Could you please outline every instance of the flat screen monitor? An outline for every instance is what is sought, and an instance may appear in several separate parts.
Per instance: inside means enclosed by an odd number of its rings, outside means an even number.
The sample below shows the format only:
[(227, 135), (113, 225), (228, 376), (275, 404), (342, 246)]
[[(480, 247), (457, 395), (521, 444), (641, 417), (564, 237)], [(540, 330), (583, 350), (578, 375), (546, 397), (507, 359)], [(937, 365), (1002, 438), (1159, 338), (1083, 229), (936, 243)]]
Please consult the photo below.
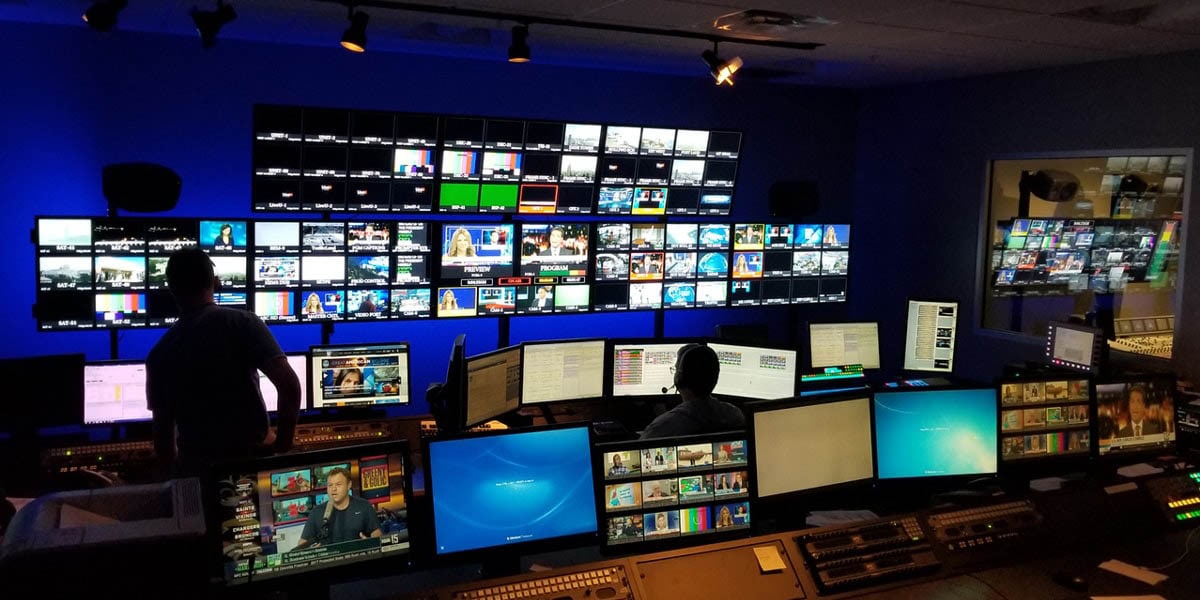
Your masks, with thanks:
[(612, 348), (613, 371), (612, 380), (612, 396), (654, 396), (666, 394), (674, 384), (673, 373), (678, 351), (681, 347), (692, 342), (685, 340), (668, 342), (651, 342), (617, 341)]
[(605, 341), (601, 339), (545, 342), (527, 342), (523, 346), (521, 404), (526, 405), (552, 402), (597, 399), (603, 397)]
[(239, 585), (270, 580), (275, 587), (303, 581), (325, 585), (337, 573), (348, 575), (352, 565), (361, 570), (384, 570), (391, 560), (407, 566), (410, 544), (407, 515), (411, 486), (408, 442), (399, 440), (225, 463), (215, 466), (204, 478), (205, 505), (219, 541), (210, 552), (226, 585)]
[(518, 345), (466, 358), (467, 386), (464, 413), (464, 427), (470, 427), (518, 409), (520, 405), (521, 375), (521, 349)]
[(879, 353), (878, 322), (859, 322), (855, 323), (809, 323), (811, 368), (819, 368), (852, 364), (859, 364), (864, 369), (877, 369), (881, 367)]
[[(307, 352), (302, 353), (292, 353), (286, 354), (287, 361), (297, 376), (300, 386), (300, 399), (303, 407), (307, 397)], [(278, 392), (274, 385), (262, 371), (258, 371), (259, 381), (259, 388), (266, 408), (270, 413), (278, 410)]]
[(314, 409), (392, 404), (406, 404), (410, 403), (409, 346), (407, 342), (313, 346), (308, 351), (309, 406)]
[(146, 369), (144, 361), (112, 361), (108, 362), (87, 363), (84, 367), (84, 387), (83, 420), (84, 424), (120, 423), (125, 422), (148, 421), (152, 419), (152, 412), (147, 408), (146, 389)]
[(593, 449), (592, 466), (596, 483), (596, 511), (603, 545), (609, 548), (620, 546), (636, 551), (647, 547), (693, 542), (705, 543), (722, 534), (744, 534), (751, 526), (750, 496), (756, 482), (752, 479), (753, 469), (748, 460), (746, 435), (744, 430), (700, 435), (598, 444)]
[[(763, 403), (752, 406), (751, 434), (758, 499), (823, 489), (846, 484), (871, 480), (873, 476), (870, 397), (863, 395), (812, 402)], [(797, 457), (805, 457), (803, 466), (797, 464)]]
[(911, 371), (953, 372), (958, 310), (958, 303), (953, 301), (908, 300), (904, 369)]
[(907, 391), (880, 391), (874, 393), (872, 426), (875, 442), (877, 477), (882, 480), (996, 474), (998, 459), (998, 430), (997, 390), (993, 387), (972, 388), (936, 388)]
[(442, 244), (441, 277), (447, 279), (498, 277), (513, 275), (513, 251), (514, 229), (512, 224), (464, 223), (462, 224), (442, 224)]
[(1176, 384), (1174, 376), (1165, 374), (1117, 379), (1108, 378), (1095, 381), (1096, 422), (1097, 444), (1100, 456), (1141, 453), (1151, 454), (1172, 446), (1175, 441), (1175, 398)]
[(0, 431), (12, 432), (53, 426), (78, 425), (83, 422), (84, 373), (85, 359), (84, 354), (59, 354), (17, 358), (0, 359), (0, 377), (9, 382), (31, 381), (38, 382), (36, 398), (24, 402), (12, 400), (0, 403)]
[(587, 424), (506, 431), (430, 440), (425, 454), (426, 462), (427, 491), (431, 499), (435, 554), (439, 556), (552, 542), (567, 543), (574, 538), (583, 542), (597, 531), (591, 463), (591, 428)]
[(1009, 466), (1025, 463), (1034, 464), (1069, 458), (1088, 459), (1091, 447), (1091, 428), (1090, 405), (1092, 385), (1084, 375), (1070, 377), (1058, 377), (1046, 379), (1033, 379), (1026, 377), (1015, 380), (1001, 380), (1000, 385), (1000, 412), (1001, 462)]
[(1048, 323), (1045, 347), (1045, 361), (1055, 366), (1086, 373), (1095, 372), (1100, 356), (1100, 344), (1104, 343), (1104, 336), (1101, 330), (1084, 325), (1054, 321)]
[(719, 396), (764, 400), (788, 398), (795, 395), (797, 372), (797, 351), (793, 349), (775, 348), (765, 346), (709, 342), (708, 346), (716, 352), (720, 366), (718, 382), (713, 393)]

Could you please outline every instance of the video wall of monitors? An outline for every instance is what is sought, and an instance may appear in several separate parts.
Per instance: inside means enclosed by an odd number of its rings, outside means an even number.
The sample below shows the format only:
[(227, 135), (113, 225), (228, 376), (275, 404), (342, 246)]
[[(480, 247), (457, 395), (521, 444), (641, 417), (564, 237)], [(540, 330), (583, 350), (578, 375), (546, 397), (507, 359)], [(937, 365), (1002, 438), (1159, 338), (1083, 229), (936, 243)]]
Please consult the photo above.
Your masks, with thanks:
[(741, 132), (454, 116), (266, 105), (254, 107), (253, 211), (326, 211), (646, 215), (730, 215), (742, 139)]
[(434, 222), (400, 221), (365, 217), (354, 221), (41, 217), (36, 219), (38, 291), (35, 312), (40, 330), (170, 326), (179, 316), (166, 284), (166, 264), (172, 250), (198, 244), (212, 259), (220, 283), (216, 303), (250, 309), (270, 324), (574, 313), (583, 312), (782, 305), (845, 301), (849, 268), (849, 224), (583, 222), (566, 219), (543, 222), (452, 221)]
[(1076, 456), (1086, 460), (1091, 450), (1091, 418), (1090, 414), (1091, 382), (1085, 377), (1063, 377), (1059, 379), (1007, 381), (1000, 382), (1000, 417), (1001, 461), (1005, 463), (1034, 460), (1038, 461), (1067, 456)]

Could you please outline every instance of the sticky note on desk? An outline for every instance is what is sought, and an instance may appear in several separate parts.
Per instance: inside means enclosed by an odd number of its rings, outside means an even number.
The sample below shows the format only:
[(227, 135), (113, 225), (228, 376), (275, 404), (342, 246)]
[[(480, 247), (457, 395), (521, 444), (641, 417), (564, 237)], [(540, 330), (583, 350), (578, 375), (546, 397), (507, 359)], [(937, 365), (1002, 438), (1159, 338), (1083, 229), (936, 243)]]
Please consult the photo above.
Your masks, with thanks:
[(778, 551), (777, 547), (773, 545), (754, 547), (753, 550), (757, 558), (760, 569), (763, 573), (782, 571), (787, 567)]
[(1129, 564), (1122, 561), (1113, 559), (1104, 562), (1099, 565), (1100, 568), (1143, 582), (1149, 585), (1155, 585), (1167, 579), (1167, 576), (1147, 569)]

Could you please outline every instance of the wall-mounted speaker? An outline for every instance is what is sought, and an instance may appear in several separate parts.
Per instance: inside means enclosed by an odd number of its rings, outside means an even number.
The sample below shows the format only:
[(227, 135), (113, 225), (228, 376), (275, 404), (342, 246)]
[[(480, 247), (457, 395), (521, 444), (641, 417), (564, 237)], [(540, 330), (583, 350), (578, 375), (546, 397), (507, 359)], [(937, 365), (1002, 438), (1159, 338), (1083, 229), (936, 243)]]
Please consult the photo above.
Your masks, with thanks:
[(816, 181), (781, 181), (773, 183), (768, 191), (769, 209), (771, 217), (797, 219), (815, 214), (819, 207), (818, 187)]
[(175, 207), (179, 199), (182, 183), (180, 176), (171, 169), (158, 164), (133, 162), (112, 164), (105, 166), (102, 171), (102, 189), (110, 207), (133, 212), (157, 212), (169, 210)]

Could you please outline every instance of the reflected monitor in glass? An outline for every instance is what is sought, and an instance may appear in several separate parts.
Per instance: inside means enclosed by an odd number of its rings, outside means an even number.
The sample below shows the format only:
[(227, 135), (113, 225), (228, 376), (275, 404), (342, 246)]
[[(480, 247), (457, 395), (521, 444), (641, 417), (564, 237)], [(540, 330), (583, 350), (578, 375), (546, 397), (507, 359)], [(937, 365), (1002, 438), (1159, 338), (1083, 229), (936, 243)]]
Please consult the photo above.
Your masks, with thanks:
[(995, 387), (937, 388), (897, 391), (876, 391), (873, 396), (872, 424), (876, 450), (877, 477), (881, 480), (945, 477), (975, 475), (995, 475), (998, 465), (998, 425), (997, 392)]
[[(875, 474), (872, 460), (871, 403), (868, 395), (843, 396), (822, 401), (765, 402), (751, 404), (751, 441), (758, 498), (778, 497), (790, 494), (827, 489), (836, 486), (870, 481)], [(803, 468), (797, 467), (798, 457), (803, 457)]]
[(856, 322), (854, 323), (809, 323), (811, 367), (815, 369), (826, 367), (854, 364), (859, 364), (864, 369), (881, 369), (879, 347), (878, 322)]
[(466, 358), (465, 362), (467, 385), (463, 428), (469, 428), (518, 409), (520, 405), (521, 375), (521, 349), (518, 345)]

